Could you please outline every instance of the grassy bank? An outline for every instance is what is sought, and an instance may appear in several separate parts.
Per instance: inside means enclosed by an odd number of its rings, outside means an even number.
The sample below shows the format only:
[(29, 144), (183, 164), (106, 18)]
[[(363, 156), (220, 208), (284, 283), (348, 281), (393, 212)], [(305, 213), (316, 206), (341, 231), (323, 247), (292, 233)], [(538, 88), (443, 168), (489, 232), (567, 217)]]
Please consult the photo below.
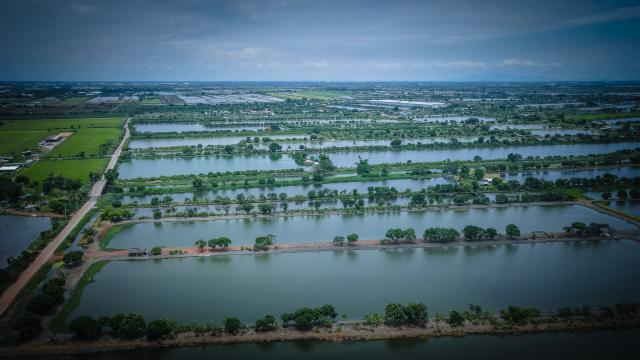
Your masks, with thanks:
[(82, 277), (78, 282), (71, 295), (62, 308), (52, 319), (49, 326), (52, 331), (62, 333), (67, 331), (67, 318), (79, 304), (85, 287), (93, 281), (93, 277), (105, 266), (109, 263), (109, 261), (103, 260), (92, 264), (84, 273)]

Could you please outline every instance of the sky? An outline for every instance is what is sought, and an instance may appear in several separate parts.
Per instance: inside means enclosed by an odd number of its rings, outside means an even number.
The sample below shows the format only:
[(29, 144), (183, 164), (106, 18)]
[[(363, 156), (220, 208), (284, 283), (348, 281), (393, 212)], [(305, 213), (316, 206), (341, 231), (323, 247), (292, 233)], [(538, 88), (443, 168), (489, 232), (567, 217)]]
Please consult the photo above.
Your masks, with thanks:
[(368, 0), (184, 0), (178, 1), (122, 0), (1, 0), (0, 5), (0, 80), (143, 81), (387, 81), (466, 81), (640, 80), (640, 1), (540, 0)]

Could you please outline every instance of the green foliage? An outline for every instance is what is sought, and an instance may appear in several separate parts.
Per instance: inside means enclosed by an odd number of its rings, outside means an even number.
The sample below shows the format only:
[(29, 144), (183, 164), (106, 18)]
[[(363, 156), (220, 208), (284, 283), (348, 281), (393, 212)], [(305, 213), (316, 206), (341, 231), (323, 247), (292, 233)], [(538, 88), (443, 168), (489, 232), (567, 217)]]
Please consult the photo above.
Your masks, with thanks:
[(132, 218), (135, 215), (132, 211), (126, 208), (115, 208), (110, 205), (103, 208), (99, 216), (104, 220), (106, 220), (114, 222), (118, 222)]
[(135, 339), (144, 336), (146, 332), (146, 325), (142, 314), (130, 313), (128, 314), (120, 314), (116, 315), (110, 319), (110, 325), (114, 336), (125, 339)]
[(162, 248), (159, 246), (154, 246), (150, 251), (150, 255), (157, 256), (162, 254)]
[(351, 246), (355, 244), (358, 240), (358, 234), (354, 233), (350, 233), (352, 234), (347, 235), (346, 240), (347, 238), (348, 245)]
[(505, 232), (507, 236), (511, 237), (511, 238), (520, 236), (520, 229), (514, 224), (508, 224), (507, 226), (506, 224)]
[(270, 315), (266, 315), (264, 318), (256, 320), (255, 325), (255, 331), (260, 332), (265, 332), (277, 330), (278, 324), (274, 316)]
[(509, 323), (514, 324), (521, 325), (526, 323), (531, 319), (539, 317), (540, 313), (539, 309), (535, 308), (528, 308), (515, 306), (511, 305), (506, 309), (500, 310), (500, 317)]
[(384, 319), (382, 315), (378, 313), (369, 313), (371, 314), (366, 314), (363, 319), (363, 324), (366, 326), (374, 327), (378, 327), (382, 325), (384, 323)]
[(460, 234), (458, 231), (452, 228), (427, 228), (423, 234), (423, 238), (425, 242), (451, 242), (455, 241), (459, 238)]
[(237, 335), (241, 330), (243, 326), (242, 325), (241, 321), (237, 318), (233, 318), (225, 317), (223, 321), (223, 327), (225, 332), (232, 335)]
[(291, 313), (285, 313), (280, 316), (285, 326), (286, 324), (292, 322), (296, 329), (305, 331), (310, 329), (314, 326), (321, 326), (326, 327), (331, 326), (337, 315), (337, 313), (332, 305), (327, 304), (317, 308), (310, 308), (306, 307), (300, 308)]
[(96, 320), (90, 316), (84, 315), (76, 318), (69, 324), (69, 328), (74, 334), (77, 339), (84, 340), (94, 340), (100, 337), (102, 330), (102, 325)]
[(38, 337), (43, 330), (41, 323), (41, 317), (33, 313), (27, 312), (18, 319), (14, 325), (14, 329), (18, 335), (18, 340), (22, 342), (34, 339)]
[(275, 235), (269, 234), (265, 236), (260, 236), (256, 237), (254, 245), (254, 250), (266, 250), (272, 245), (275, 243)]
[(464, 317), (457, 311), (454, 310), (450, 311), (449, 317), (447, 321), (451, 326), (456, 327), (462, 326), (464, 322)]
[(148, 341), (161, 340), (167, 339), (174, 332), (175, 324), (167, 319), (152, 320), (147, 326), (146, 331), (146, 336)]
[(422, 303), (409, 303), (405, 306), (398, 303), (389, 303), (385, 309), (385, 322), (390, 325), (394, 326), (405, 325), (403, 324), (425, 327), (428, 321), (428, 313), (426, 305)]
[(72, 252), (65, 253), (63, 257), (63, 261), (66, 267), (71, 268), (75, 267), (81, 264), (82, 262), (83, 252), (81, 251), (70, 251)]

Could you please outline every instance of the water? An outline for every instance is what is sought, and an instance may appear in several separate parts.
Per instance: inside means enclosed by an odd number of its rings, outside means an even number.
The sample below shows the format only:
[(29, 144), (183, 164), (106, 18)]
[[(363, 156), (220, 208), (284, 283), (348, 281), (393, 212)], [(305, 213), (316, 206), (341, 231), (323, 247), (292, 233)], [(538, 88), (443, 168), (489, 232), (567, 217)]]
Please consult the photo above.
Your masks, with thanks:
[(484, 122), (495, 121), (495, 118), (487, 117), (463, 116), (432, 116), (416, 119), (417, 122), (427, 122), (431, 123), (436, 122), (451, 122), (451, 121), (460, 123), (465, 121), (471, 118), (477, 118), (480, 122)]
[(142, 133), (147, 132), (155, 133), (170, 132), (187, 132), (210, 131), (240, 131), (244, 130), (255, 131), (266, 129), (264, 126), (244, 126), (240, 125), (236, 126), (207, 127), (202, 124), (198, 123), (151, 123), (147, 124), (135, 124), (135, 130)]
[(636, 201), (611, 201), (606, 205), (612, 208), (618, 210), (623, 211), (632, 215), (640, 217), (640, 202)]
[(51, 228), (51, 220), (47, 217), (34, 217), (24, 216), (0, 215), (0, 231), (3, 235), (0, 241), (0, 267), (5, 267), (7, 258), (17, 256), (22, 250), (26, 249), (31, 242), (36, 239), (40, 232), (47, 230)]
[(594, 178), (609, 173), (621, 177), (632, 178), (640, 175), (640, 167), (612, 167), (608, 168), (589, 169), (571, 170), (553, 170), (527, 171), (519, 173), (512, 173), (502, 174), (501, 177), (506, 180), (517, 180), (522, 183), (528, 177), (534, 177), (550, 181), (554, 181), (558, 179), (569, 179), (574, 177), (583, 178)]
[(279, 315), (303, 306), (316, 306), (328, 303), (333, 304), (340, 315), (345, 314), (347, 319), (356, 320), (371, 312), (383, 312), (385, 305), (391, 302), (425, 302), (431, 315), (457, 309), (466, 309), (469, 303), (476, 303), (493, 313), (512, 304), (550, 310), (565, 306), (613, 304), (625, 301), (636, 301), (640, 296), (637, 273), (640, 269), (640, 244), (627, 240), (607, 240), (598, 242), (576, 243), (555, 243), (414, 249), (331, 251), (300, 253), (226, 255), (219, 256), (179, 258), (150, 261), (117, 261), (107, 264), (86, 287), (78, 308), (71, 313), (70, 320), (82, 314), (98, 316), (134, 311), (141, 313), (149, 320), (167, 317), (180, 322), (195, 321), (218, 321), (227, 316), (235, 316), (248, 323), (267, 314)]
[[(450, 160), (472, 160), (476, 155), (486, 159), (506, 158), (509, 153), (518, 153), (524, 157), (531, 156), (540, 156), (583, 155), (613, 152), (624, 149), (633, 149), (640, 146), (640, 142), (629, 142), (625, 143), (599, 144), (581, 144), (509, 147), (470, 148), (431, 150), (352, 152), (329, 153), (329, 157), (337, 167), (353, 167), (361, 159), (368, 159), (371, 164), (407, 162), (428, 162)], [(242, 156), (228, 157), (221, 156), (206, 158), (171, 158), (149, 159), (134, 159), (121, 163), (119, 167), (120, 178), (125, 179), (140, 177), (151, 177), (194, 174), (222, 171), (277, 170), (299, 168), (289, 156), (283, 155), (280, 160), (273, 160), (267, 156), (258, 156), (246, 157)]]
[(596, 121), (609, 125), (613, 125), (618, 123), (633, 122), (640, 122), (640, 117), (635, 117), (637, 118), (622, 118), (614, 119), (598, 120)]
[(337, 235), (344, 235), (354, 232), (359, 234), (360, 239), (382, 239), (387, 229), (393, 227), (414, 228), (419, 237), (427, 227), (452, 227), (460, 230), (467, 225), (473, 225), (496, 228), (499, 232), (504, 232), (505, 226), (510, 223), (516, 224), (524, 234), (539, 230), (556, 232), (576, 221), (587, 223), (593, 222), (610, 224), (614, 229), (630, 229), (632, 225), (621, 220), (578, 205), (565, 206), (537, 206), (511, 207), (453, 210), (432, 210), (426, 211), (340, 215), (282, 217), (215, 220), (186, 222), (140, 223), (124, 229), (116, 234), (112, 239), (109, 246), (120, 249), (133, 247), (148, 248), (155, 246), (176, 247), (192, 247), (196, 240), (224, 236), (230, 237), (235, 245), (252, 245), (256, 237), (268, 234), (275, 234), (280, 244), (325, 242), (330, 241)]
[[(247, 138), (246, 136), (225, 136), (223, 137), (205, 137), (201, 138), (197, 137), (191, 138), (154, 139), (135, 139), (130, 141), (128, 145), (130, 149), (143, 149), (157, 147), (157, 148), (166, 147), (191, 146), (204, 145), (202, 146), (234, 145)], [(291, 139), (303, 141), (306, 136), (293, 134), (291, 135), (269, 135), (268, 137), (277, 141), (279, 139)]]
[[(313, 184), (289, 186), (269, 187), (227, 190), (210, 191), (198, 193), (177, 193), (169, 194), (174, 200), (174, 202), (183, 202), (187, 199), (205, 199), (212, 200), (219, 196), (235, 199), (238, 194), (244, 194), (246, 197), (253, 196), (257, 197), (271, 193), (285, 193), (289, 196), (301, 195), (305, 195), (312, 190), (318, 191), (323, 189), (327, 189), (341, 191), (345, 190), (350, 193), (353, 189), (357, 189), (359, 193), (366, 193), (369, 186), (383, 186), (394, 187), (399, 191), (403, 191), (407, 189), (416, 190), (439, 184), (445, 184), (451, 181), (441, 177), (427, 179), (401, 179), (359, 182), (350, 182), (327, 184)], [(136, 201), (139, 203), (150, 203), (151, 199), (156, 196), (162, 199), (166, 194), (159, 195), (127, 196), (123, 196), (122, 199), (123, 204), (129, 204)]]
[(545, 129), (541, 130), (533, 130), (529, 131), (534, 135), (544, 136), (547, 135), (553, 136), (556, 135), (576, 135), (581, 134), (590, 135), (595, 133), (591, 130), (577, 129)]
[(213, 345), (209, 346), (139, 350), (54, 357), (42, 359), (71, 360), (81, 359), (94, 360), (172, 360), (195, 359), (244, 359), (285, 360), (302, 359), (315, 360), (334, 359), (338, 360), (427, 359), (469, 359), (469, 354), (473, 354), (473, 359), (484, 360), (510, 360), (514, 359), (531, 360), (547, 359), (552, 360), (562, 360), (574, 358), (585, 359), (605, 359), (634, 360), (640, 358), (640, 349), (637, 345), (637, 341), (640, 336), (640, 329), (621, 331), (578, 333), (533, 334), (517, 336), (483, 336), (447, 337), (424, 339), (402, 339), (354, 342), (350, 341), (340, 342), (283, 342), (259, 344)]
[(154, 177), (205, 173), (212, 172), (241, 171), (248, 170), (279, 170), (301, 168), (288, 156), (283, 156), (278, 160), (274, 160), (267, 155), (247, 157), (241, 156), (231, 157), (221, 156), (206, 158), (202, 157), (190, 158), (134, 159), (129, 161), (125, 161), (120, 164), (118, 169), (121, 179), (129, 179), (139, 177)]

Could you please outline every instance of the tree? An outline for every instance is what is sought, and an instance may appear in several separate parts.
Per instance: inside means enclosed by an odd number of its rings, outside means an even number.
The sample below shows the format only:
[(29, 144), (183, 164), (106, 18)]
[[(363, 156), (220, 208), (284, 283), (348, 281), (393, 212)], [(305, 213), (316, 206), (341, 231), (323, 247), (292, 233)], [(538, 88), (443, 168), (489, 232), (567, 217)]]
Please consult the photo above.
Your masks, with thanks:
[(405, 322), (405, 317), (404, 306), (398, 303), (389, 303), (385, 309), (385, 322), (390, 325), (400, 325)]
[(207, 244), (203, 239), (200, 239), (195, 241), (195, 246), (200, 250), (198, 251), (202, 252), (204, 248)]
[(262, 203), (258, 205), (259, 212), (265, 215), (267, 215), (272, 213), (274, 209), (274, 205), (270, 203)]
[(159, 205), (160, 199), (156, 196), (152, 197), (152, 198), (150, 202), (150, 205), (155, 207), (155, 206)]
[(95, 319), (90, 316), (84, 315), (78, 317), (72, 321), (69, 325), (69, 330), (74, 333), (75, 337), (81, 340), (94, 340), (100, 337), (102, 329), (102, 325)]
[(417, 237), (414, 229), (413, 228), (409, 228), (404, 231), (404, 236), (405, 240), (412, 242), (416, 240)]
[(496, 229), (494, 228), (488, 228), (484, 230), (484, 236), (490, 239), (494, 239), (497, 237), (498, 233)]
[(271, 234), (268, 234), (270, 235), (256, 237), (254, 245), (254, 249), (257, 250), (267, 250), (270, 246), (274, 244), (275, 240), (275, 236)]
[(109, 170), (107, 170), (104, 175), (105, 178), (107, 182), (107, 184), (111, 184), (119, 177), (119, 173), (117, 170), (113, 169)]
[(343, 246), (345, 241), (345, 237), (343, 236), (335, 236), (333, 240), (333, 244), (337, 246)]
[(421, 326), (423, 327), (427, 324), (428, 320), (428, 313), (426, 305), (422, 303), (409, 303), (404, 309), (405, 314), (407, 323), (417, 326)]
[(156, 246), (151, 249), (150, 254), (154, 256), (161, 255), (162, 253), (162, 248), (160, 246)]
[(365, 176), (371, 174), (372, 170), (372, 166), (368, 163), (368, 160), (362, 160), (362, 159), (357, 163), (356, 170), (357, 174), (361, 176)]
[(526, 323), (529, 319), (539, 317), (540, 313), (539, 309), (535, 308), (527, 308), (515, 306), (511, 305), (506, 309), (500, 311), (500, 317), (509, 323), (522, 325)]
[(265, 332), (272, 331), (276, 330), (278, 325), (276, 320), (274, 316), (270, 315), (266, 315), (264, 318), (256, 320), (255, 325), (255, 331), (260, 332)]
[(72, 252), (65, 253), (63, 257), (63, 261), (66, 267), (68, 268), (72, 268), (77, 266), (81, 264), (82, 262), (83, 252), (81, 251), (70, 251)]
[(358, 240), (358, 234), (354, 233), (348, 234), (346, 238), (349, 246), (353, 246)]
[(460, 235), (458, 231), (452, 228), (427, 228), (423, 234), (423, 238), (425, 242), (452, 242), (457, 240)]
[(146, 334), (146, 325), (142, 314), (130, 313), (128, 314), (118, 314), (110, 319), (110, 325), (115, 336), (126, 339), (136, 339)]
[(474, 178), (479, 181), (484, 179), (485, 175), (485, 174), (484, 170), (480, 168), (476, 168), (474, 171)]
[(455, 327), (462, 326), (464, 322), (464, 317), (457, 311), (454, 310), (450, 311), (449, 317), (447, 321), (451, 326)]
[(622, 189), (617, 192), (617, 198), (620, 200), (626, 200), (628, 198), (628, 194), (626, 190)]
[(398, 147), (402, 145), (402, 141), (399, 139), (393, 139), (392, 141), (391, 139), (390, 145), (393, 147)]
[(153, 212), (153, 217), (154, 219), (158, 219), (162, 217), (162, 213), (161, 210), (157, 209), (154, 209)]
[(508, 224), (506, 227), (505, 232), (506, 230), (506, 235), (511, 238), (518, 237), (520, 236), (520, 229), (514, 224)]
[(30, 312), (27, 312), (18, 319), (14, 325), (14, 330), (16, 330), (18, 334), (18, 339), (21, 341), (26, 341), (37, 338), (43, 330), (40, 316)]
[(326, 154), (322, 154), (319, 156), (318, 169), (321, 172), (328, 172), (332, 171), (336, 168), (329, 157), (330, 156), (324, 155)]
[(192, 180), (192, 185), (194, 189), (198, 190), (202, 190), (204, 187), (204, 183), (202, 179), (198, 177)]
[(238, 318), (230, 317), (232, 318), (226, 317), (225, 317), (223, 321), (223, 325), (224, 329), (225, 332), (232, 335), (237, 335), (240, 331), (242, 328), (242, 324)]
[(273, 142), (269, 144), (269, 151), (273, 153), (277, 152), (282, 150), (282, 146), (279, 144), (275, 142)]
[(167, 319), (161, 319), (159, 320), (155, 320), (150, 322), (147, 326), (146, 332), (147, 340), (151, 341), (158, 340), (164, 340), (170, 336), (174, 329), (174, 324)]
[(484, 237), (484, 231), (485, 230), (480, 227), (471, 225), (468, 225), (464, 227), (463, 232), (464, 236), (467, 241), (479, 241), (483, 239)]

